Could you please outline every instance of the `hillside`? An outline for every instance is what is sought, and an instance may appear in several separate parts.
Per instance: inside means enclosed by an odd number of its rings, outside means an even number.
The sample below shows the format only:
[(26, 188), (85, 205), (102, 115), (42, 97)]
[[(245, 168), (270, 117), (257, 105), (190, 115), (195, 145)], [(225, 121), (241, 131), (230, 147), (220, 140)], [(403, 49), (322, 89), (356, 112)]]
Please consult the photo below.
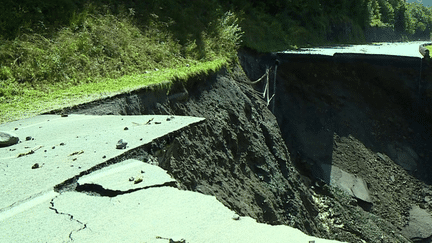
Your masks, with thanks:
[(131, 1), (98, 0), (24, 1), (5, 0), (1, 6), (0, 25), (0, 121), (3, 122), (34, 115), (51, 109), (131, 90), (148, 85), (187, 79), (191, 76), (212, 72), (229, 63), (236, 62), (238, 48), (246, 48), (262, 52), (335, 43), (356, 43), (379, 39), (388, 40), (429, 39), (432, 22), (431, 9), (417, 3), (408, 4), (401, 0), (336, 0), (330, 1), (312, 0), (267, 2), (263, 1), (230, 0), (194, 1), (175, 0)]

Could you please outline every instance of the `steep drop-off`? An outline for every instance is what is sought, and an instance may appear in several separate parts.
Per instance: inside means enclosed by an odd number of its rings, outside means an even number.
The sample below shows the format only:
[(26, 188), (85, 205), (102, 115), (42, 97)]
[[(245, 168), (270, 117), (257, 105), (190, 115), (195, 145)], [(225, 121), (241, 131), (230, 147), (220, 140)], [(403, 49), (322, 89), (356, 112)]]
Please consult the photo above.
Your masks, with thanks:
[[(249, 216), (270, 224), (288, 224), (316, 236), (351, 242), (409, 242), (416, 239), (425, 240), (431, 236), (413, 231), (415, 215), (429, 214), (432, 209), (432, 190), (427, 181), (427, 162), (429, 157), (428, 112), (420, 107), (428, 102), (425, 76), (419, 88), (418, 80), (420, 59), (413, 59), (400, 65), (391, 59), (367, 60), (306, 57), (296, 59), (292, 56), (264, 55), (242, 52), (240, 58), (244, 71), (240, 67), (224, 70), (210, 76), (196, 77), (184, 83), (176, 83), (170, 89), (142, 90), (67, 109), (60, 112), (92, 114), (119, 114), (123, 115), (146, 114), (164, 114), (197, 116), (206, 117), (205, 122), (181, 132), (155, 141), (147, 152), (178, 181), (181, 189), (197, 191), (215, 196), (227, 206), (240, 214)], [(255, 79), (265, 73), (266, 67), (274, 66), (276, 58), (281, 62), (278, 68), (275, 114), (273, 115), (262, 98), (263, 82), (251, 86), (249, 77)], [(340, 187), (342, 179), (334, 181), (336, 172), (361, 183), (361, 190), (351, 187), (352, 193)], [(383, 63), (388, 63), (386, 68), (376, 68)], [(419, 91), (422, 95), (423, 99), (418, 99)]]
[[(430, 75), (431, 71), (428, 61), (413, 58), (379, 55), (336, 54), (335, 56), (289, 55), (284, 54), (260, 56), (266, 62), (256, 62), (256, 56), (244, 54), (242, 59), (249, 76), (256, 77), (268, 67), (272, 66), (276, 57), (280, 63), (278, 68), (275, 113), (283, 136), (296, 166), (302, 174), (313, 180), (321, 180), (344, 189), (349, 194), (356, 194), (354, 187), (348, 188), (348, 178), (363, 182), (366, 194), (356, 198), (364, 215), (358, 218), (352, 214), (348, 217), (358, 220), (358, 235), (368, 242), (380, 242), (378, 238), (363, 238), (371, 233), (367, 226), (363, 227), (361, 221), (372, 226), (378, 221), (372, 218), (377, 217), (396, 227), (404, 236), (415, 242), (431, 242), (431, 179), (429, 175), (431, 171), (431, 114), (429, 108), (431, 102)], [(416, 208), (421, 208), (421, 214), (424, 220), (419, 220)], [(399, 242), (384, 236), (382, 242)], [(382, 225), (378, 224), (379, 229), (384, 229)]]
[(196, 77), (185, 84), (179, 83), (173, 86), (166, 96), (167, 90), (143, 90), (61, 111), (70, 113), (127, 115), (144, 114), (173, 114), (205, 117), (206, 121), (164, 141), (157, 141), (149, 153), (158, 158), (159, 165), (168, 171), (180, 184), (180, 188), (196, 191), (216, 196), (221, 202), (241, 215), (248, 215), (262, 222), (291, 225), (311, 234), (320, 235), (325, 231), (320, 224), (316, 224), (313, 218), (316, 214), (311, 196), (301, 181), (300, 176), (292, 164), (275, 118), (267, 108), (265, 104), (252, 88), (245, 84), (248, 80), (239, 67), (229, 73), (225, 70), (208, 77)]

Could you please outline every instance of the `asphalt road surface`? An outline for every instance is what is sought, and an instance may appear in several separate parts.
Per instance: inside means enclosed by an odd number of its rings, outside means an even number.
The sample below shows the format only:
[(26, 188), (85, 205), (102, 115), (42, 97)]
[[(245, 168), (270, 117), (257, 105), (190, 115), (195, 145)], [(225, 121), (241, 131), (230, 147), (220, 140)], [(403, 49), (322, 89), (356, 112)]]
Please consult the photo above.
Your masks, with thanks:
[(333, 55), (336, 53), (353, 53), (368, 54), (391, 55), (423, 58), (419, 51), (420, 44), (431, 43), (426, 41), (416, 41), (414, 42), (388, 42), (376, 43), (365, 45), (349, 45), (327, 46), (316, 48), (304, 48), (294, 51), (284, 51), (284, 53), (303, 54), (310, 54)]

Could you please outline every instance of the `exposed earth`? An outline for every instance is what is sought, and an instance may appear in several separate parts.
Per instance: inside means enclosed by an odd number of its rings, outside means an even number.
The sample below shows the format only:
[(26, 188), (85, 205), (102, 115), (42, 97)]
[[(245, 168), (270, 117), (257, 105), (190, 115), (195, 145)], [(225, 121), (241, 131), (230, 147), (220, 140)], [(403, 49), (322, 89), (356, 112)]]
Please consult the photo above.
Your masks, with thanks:
[[(216, 196), (218, 200), (241, 216), (247, 216), (272, 225), (283, 224), (295, 227), (311, 235), (348, 242), (432, 242), (432, 181), (430, 177), (431, 113), (427, 107), (431, 104), (430, 77), (431, 70), (427, 62), (415, 57), (393, 57), (389, 56), (367, 57), (363, 55), (307, 56), (300, 57), (292, 54), (259, 54), (242, 50), (239, 54), (241, 65), (209, 76), (196, 77), (184, 83), (177, 83), (168, 90), (164, 88), (154, 90), (150, 88), (53, 112), (58, 114), (119, 115), (181, 115), (204, 117), (205, 121), (173, 135), (169, 135), (152, 143), (147, 152), (157, 159), (159, 166), (165, 169), (177, 181), (179, 188)], [(250, 80), (258, 80), (269, 67), (270, 97), (276, 89), (276, 94), (268, 105), (263, 95), (267, 78), (253, 85)], [(272, 85), (277, 62), (277, 89)]]

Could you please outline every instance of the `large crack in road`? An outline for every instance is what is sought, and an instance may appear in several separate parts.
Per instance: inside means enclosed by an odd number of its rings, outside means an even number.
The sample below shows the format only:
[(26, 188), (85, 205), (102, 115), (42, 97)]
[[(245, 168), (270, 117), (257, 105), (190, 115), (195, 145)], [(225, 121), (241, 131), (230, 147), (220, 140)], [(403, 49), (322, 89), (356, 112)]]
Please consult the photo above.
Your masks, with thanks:
[(166, 182), (166, 183), (155, 185), (147, 186), (140, 188), (131, 189), (126, 191), (114, 190), (106, 189), (102, 186), (97, 184), (89, 184), (77, 185), (77, 186), (75, 190), (79, 192), (94, 196), (111, 197), (115, 197), (121, 195), (132, 193), (137, 191), (142, 190), (153, 188), (168, 187), (172, 187), (177, 188), (176, 183), (177, 182)]
[(50, 201), (50, 205), (49, 209), (53, 210), (55, 213), (59, 215), (63, 215), (69, 217), (69, 220), (76, 222), (82, 226), (80, 229), (76, 230), (72, 230), (69, 234), (68, 236), (71, 241), (73, 241), (74, 240), (72, 236), (72, 235), (74, 232), (78, 232), (87, 228), (87, 224), (77, 219), (71, 214), (63, 212), (61, 212), (55, 208), (55, 205), (54, 200), (58, 198), (60, 196), (56, 196)]

